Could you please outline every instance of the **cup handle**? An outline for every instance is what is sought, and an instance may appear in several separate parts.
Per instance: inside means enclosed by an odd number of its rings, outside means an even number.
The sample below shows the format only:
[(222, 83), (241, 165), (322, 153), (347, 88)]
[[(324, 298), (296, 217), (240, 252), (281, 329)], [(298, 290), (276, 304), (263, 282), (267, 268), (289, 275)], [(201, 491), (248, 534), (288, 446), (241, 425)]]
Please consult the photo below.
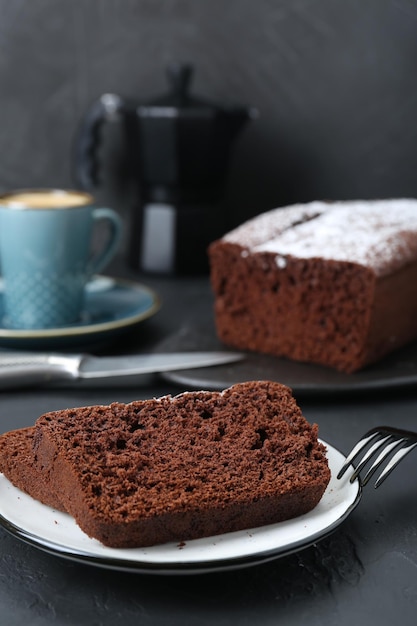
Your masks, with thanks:
[(107, 208), (98, 208), (93, 210), (93, 218), (94, 222), (104, 220), (108, 222), (110, 229), (108, 239), (102, 251), (92, 258), (89, 265), (89, 274), (91, 275), (99, 273), (111, 260), (114, 256), (121, 240), (122, 230), (122, 222), (119, 216), (114, 210)]

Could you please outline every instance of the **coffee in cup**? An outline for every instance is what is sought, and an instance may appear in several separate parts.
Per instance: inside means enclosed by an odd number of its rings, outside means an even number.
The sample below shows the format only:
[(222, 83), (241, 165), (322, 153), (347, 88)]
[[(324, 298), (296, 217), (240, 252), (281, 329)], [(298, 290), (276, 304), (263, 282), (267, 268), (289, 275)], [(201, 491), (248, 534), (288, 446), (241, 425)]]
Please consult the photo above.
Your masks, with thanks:
[[(116, 212), (111, 209), (98, 207), (90, 194), (76, 190), (30, 189), (11, 192), (0, 196), (0, 261), (3, 280), (4, 318), (2, 322), (5, 327), (17, 329), (41, 329), (67, 326), (79, 322), (83, 311), (85, 286), (94, 274), (100, 273), (116, 253), (121, 237), (122, 223)], [(98, 252), (91, 252), (94, 228), (100, 220), (108, 223), (108, 236)]]

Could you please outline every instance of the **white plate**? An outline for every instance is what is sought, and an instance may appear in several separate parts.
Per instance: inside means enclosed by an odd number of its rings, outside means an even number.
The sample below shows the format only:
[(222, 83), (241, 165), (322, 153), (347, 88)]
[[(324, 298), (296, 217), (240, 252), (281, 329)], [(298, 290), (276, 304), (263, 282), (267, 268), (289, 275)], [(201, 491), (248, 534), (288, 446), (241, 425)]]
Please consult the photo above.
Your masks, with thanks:
[(341, 481), (336, 476), (345, 459), (342, 453), (323, 441), (327, 448), (327, 454), (332, 477), (323, 498), (315, 509), (307, 514), (287, 521), (262, 527), (195, 540), (137, 549), (114, 549), (106, 547), (84, 534), (69, 515), (54, 510), (36, 501), (13, 486), (4, 476), (0, 473), (0, 525), (17, 537), (39, 548), (62, 557), (102, 567), (149, 573), (169, 573), (174, 574), (201, 573), (247, 566), (283, 556), (311, 545), (329, 534), (348, 516), (360, 500), (361, 488), (359, 481), (348, 482), (353, 469), (347, 472)]

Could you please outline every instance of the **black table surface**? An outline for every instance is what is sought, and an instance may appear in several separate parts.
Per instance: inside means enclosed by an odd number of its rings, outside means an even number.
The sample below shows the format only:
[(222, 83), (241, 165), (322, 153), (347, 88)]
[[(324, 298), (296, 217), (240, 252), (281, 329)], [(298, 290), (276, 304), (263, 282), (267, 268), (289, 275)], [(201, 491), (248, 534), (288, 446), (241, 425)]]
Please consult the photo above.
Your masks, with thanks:
[[(52, 624), (81, 626), (128, 625), (242, 625), (297, 624), (350, 626), (354, 624), (413, 625), (417, 622), (417, 456), (412, 452), (378, 490), (366, 486), (360, 504), (335, 532), (316, 544), (297, 553), (262, 564), (232, 571), (184, 576), (119, 572), (77, 563), (38, 550), (0, 529), (0, 624), (40, 626)], [(377, 425), (386, 424), (417, 430), (417, 390), (409, 388), (298, 399), (307, 420), (318, 423), (322, 438), (345, 453), (364, 432)], [(94, 389), (43, 388), (3, 391), (0, 396), (0, 432), (31, 425), (42, 412), (71, 407), (131, 400), (178, 393), (185, 389), (154, 378), (147, 386)], [(101, 347), (97, 352), (147, 351), (188, 321), (210, 310), (212, 302), (208, 279), (204, 277), (167, 278), (135, 277), (159, 292), (163, 304), (160, 311), (117, 342), (117, 346)]]

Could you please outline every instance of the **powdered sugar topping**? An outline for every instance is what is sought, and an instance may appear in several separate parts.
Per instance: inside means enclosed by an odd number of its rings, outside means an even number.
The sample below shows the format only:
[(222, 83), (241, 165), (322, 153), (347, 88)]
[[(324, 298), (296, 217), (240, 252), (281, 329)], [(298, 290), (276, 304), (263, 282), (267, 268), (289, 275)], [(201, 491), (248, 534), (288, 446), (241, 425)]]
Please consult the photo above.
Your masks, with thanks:
[(357, 263), (371, 268), (380, 276), (391, 272), (411, 261), (417, 259), (417, 199), (393, 199), (392, 200), (352, 201), (330, 203), (316, 202), (279, 209), (275, 209), (252, 219), (225, 236), (224, 240), (241, 245), (247, 251), (254, 253), (268, 252), (276, 254), (277, 264), (280, 268), (285, 266), (287, 257), (310, 258), (319, 258)]
[(292, 227), (296, 224), (316, 217), (326, 210), (327, 204), (319, 202), (314, 202), (307, 204), (298, 204), (282, 208), (277, 208), (257, 216), (239, 226), (224, 237), (224, 240), (232, 243), (236, 243), (248, 248), (252, 248), (257, 245), (261, 244), (279, 235), (284, 231)]

